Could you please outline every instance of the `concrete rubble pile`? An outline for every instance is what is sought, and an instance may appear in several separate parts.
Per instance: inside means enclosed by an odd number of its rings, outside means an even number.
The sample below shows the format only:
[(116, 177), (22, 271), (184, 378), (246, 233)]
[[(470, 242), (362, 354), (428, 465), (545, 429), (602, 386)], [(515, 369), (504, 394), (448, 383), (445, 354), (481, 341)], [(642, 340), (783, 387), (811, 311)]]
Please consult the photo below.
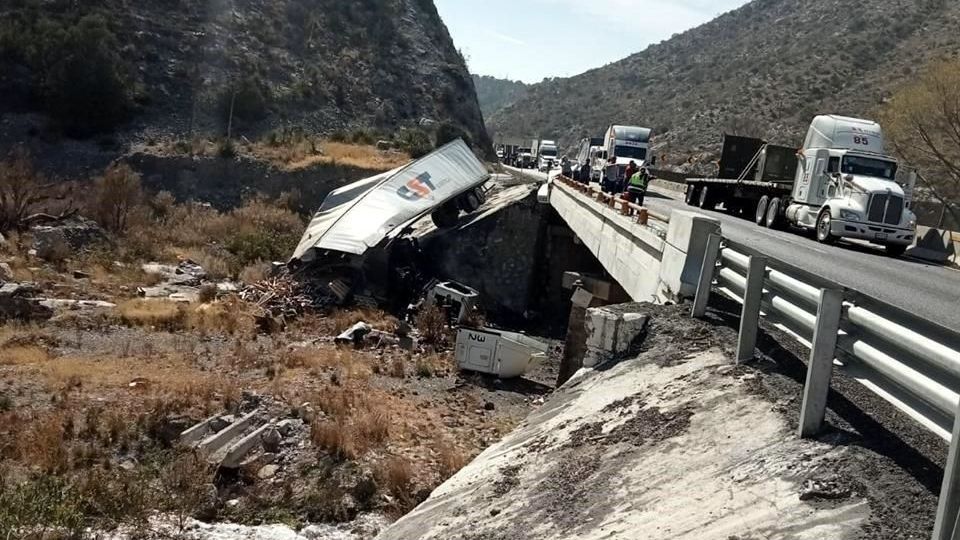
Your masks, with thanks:
[(244, 392), (241, 403), (236, 413), (219, 413), (189, 427), (179, 433), (177, 440), (180, 444), (195, 449), (211, 463), (227, 469), (240, 469), (247, 477), (265, 480), (273, 478), (278, 472), (291, 451), (301, 446), (307, 430), (303, 418), (279, 418), (287, 408), (267, 397), (251, 392)]

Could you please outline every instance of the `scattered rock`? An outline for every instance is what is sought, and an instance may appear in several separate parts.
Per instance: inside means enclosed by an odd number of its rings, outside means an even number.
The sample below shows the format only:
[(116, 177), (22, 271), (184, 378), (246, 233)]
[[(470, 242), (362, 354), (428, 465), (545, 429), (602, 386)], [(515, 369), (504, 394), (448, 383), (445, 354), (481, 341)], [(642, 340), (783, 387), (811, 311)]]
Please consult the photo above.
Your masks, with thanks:
[(91, 277), (88, 273), (78, 270), (74, 270), (73, 273), (73, 277), (76, 279), (88, 279)]
[(120, 462), (119, 467), (124, 470), (130, 471), (135, 470), (138, 464), (136, 460), (132, 458), (128, 458)]
[(240, 505), (240, 500), (238, 499), (231, 499), (227, 501), (226, 501), (225, 505), (230, 508), (234, 508)]
[(496, 516), (500, 514), (502, 510), (494, 508), (496, 509), (490, 509), (490, 515), (492, 516)]
[(276, 474), (279, 469), (279, 466), (274, 464), (269, 464), (264, 466), (258, 471), (257, 475), (259, 479), (263, 480), (273, 478)]
[(231, 415), (226, 415), (219, 417), (212, 420), (209, 425), (213, 432), (219, 432), (225, 428), (234, 421), (234, 417)]
[(13, 271), (9, 264), (5, 262), (0, 263), (0, 282), (8, 282), (14, 280), (14, 276)]
[(262, 434), (261, 439), (262, 444), (265, 451), (273, 453), (278, 453), (282, 441), (282, 437), (279, 431), (276, 427), (273, 427), (268, 429)]
[(495, 404), (492, 402), (487, 401), (484, 405), (484, 409), (488, 411), (492, 411), (495, 410)]
[(813, 500), (834, 500), (848, 498), (852, 493), (851, 488), (843, 483), (839, 477), (834, 476), (823, 479), (809, 479), (805, 481), (799, 495), (800, 500), (804, 501)]
[(240, 410), (246, 412), (251, 411), (259, 407), (262, 402), (262, 396), (255, 392), (247, 390), (241, 392)]
[(53, 310), (41, 304), (36, 295), (40, 293), (39, 289), (31, 284), (10, 283), (0, 285), (0, 322), (8, 320), (15, 320), (25, 322), (43, 321), (49, 319), (53, 316)]
[(297, 428), (299, 423), (297, 419), (286, 419), (279, 422), (276, 427), (279, 432), (283, 437), (287, 437), (293, 434)]
[(203, 498), (200, 507), (201, 512), (207, 512), (216, 508), (219, 498), (218, 490), (213, 483), (203, 485)]

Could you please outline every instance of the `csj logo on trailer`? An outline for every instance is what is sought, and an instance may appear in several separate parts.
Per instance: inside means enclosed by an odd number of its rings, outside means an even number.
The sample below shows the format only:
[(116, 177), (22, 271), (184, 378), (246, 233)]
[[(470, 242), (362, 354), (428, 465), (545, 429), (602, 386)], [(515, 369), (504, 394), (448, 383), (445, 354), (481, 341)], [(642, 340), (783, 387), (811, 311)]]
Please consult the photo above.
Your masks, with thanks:
[(397, 194), (402, 198), (409, 201), (416, 201), (428, 199), (432, 199), (433, 192), (437, 187), (432, 181), (431, 176), (428, 172), (424, 172), (410, 180), (404, 185), (397, 189)]

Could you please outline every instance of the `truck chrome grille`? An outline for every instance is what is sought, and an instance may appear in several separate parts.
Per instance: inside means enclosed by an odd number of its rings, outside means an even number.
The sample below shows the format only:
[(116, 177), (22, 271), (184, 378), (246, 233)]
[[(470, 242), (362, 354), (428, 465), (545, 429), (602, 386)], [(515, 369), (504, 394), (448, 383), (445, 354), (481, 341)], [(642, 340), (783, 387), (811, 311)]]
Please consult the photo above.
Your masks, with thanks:
[(872, 195), (868, 211), (867, 219), (871, 222), (895, 225), (899, 224), (902, 216), (903, 208), (903, 198), (895, 195), (880, 194)]

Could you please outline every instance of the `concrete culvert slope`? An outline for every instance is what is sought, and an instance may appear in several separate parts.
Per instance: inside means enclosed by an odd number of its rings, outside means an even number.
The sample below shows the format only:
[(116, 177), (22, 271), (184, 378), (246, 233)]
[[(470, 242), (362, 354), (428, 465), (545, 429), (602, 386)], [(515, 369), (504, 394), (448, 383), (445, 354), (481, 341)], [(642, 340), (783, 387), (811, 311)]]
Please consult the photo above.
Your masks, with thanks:
[[(481, 540), (594, 538), (615, 539), (799, 539), (928, 538), (936, 502), (923, 484), (845, 425), (818, 441), (798, 439), (790, 403), (799, 399), (799, 393), (777, 369), (733, 366), (729, 353), (736, 335), (729, 316), (712, 310), (706, 322), (688, 318), (689, 307), (633, 304), (630, 308), (651, 315), (647, 334), (628, 358), (580, 371), (513, 432), (435, 490), (429, 499), (377, 537), (384, 540), (439, 539)], [(905, 508), (899, 516), (881, 496), (895, 496)]]

